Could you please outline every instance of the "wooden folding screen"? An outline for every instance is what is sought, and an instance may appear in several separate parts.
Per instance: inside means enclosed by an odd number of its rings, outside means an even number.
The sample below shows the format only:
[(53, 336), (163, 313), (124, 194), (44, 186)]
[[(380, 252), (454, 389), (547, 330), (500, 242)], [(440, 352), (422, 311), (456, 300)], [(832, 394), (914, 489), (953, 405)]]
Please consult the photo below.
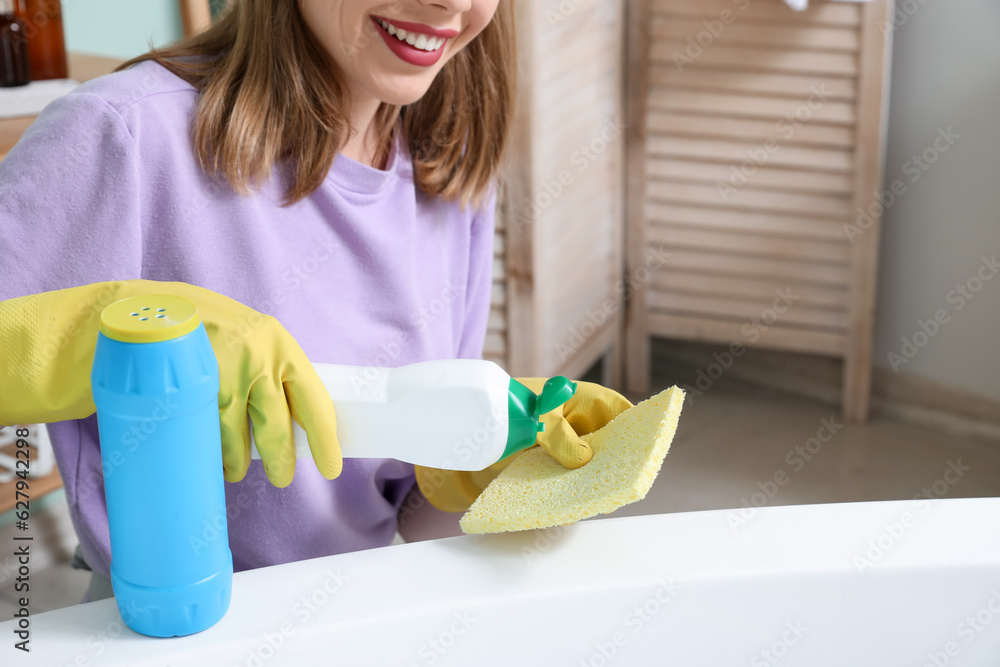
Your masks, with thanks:
[(498, 362), (514, 375), (565, 375), (576, 378), (604, 357), (604, 383), (620, 384), (623, 308), (620, 279), (624, 262), (622, 173), (625, 139), (623, 39), (625, 31), (622, 0), (517, 0), (519, 63), (519, 84), (517, 114), (499, 209), (493, 309), (485, 356)]
[(806, 12), (794, 12), (779, 0), (636, 0), (629, 3), (629, 63), (628, 262), (630, 271), (639, 270), (652, 247), (670, 255), (630, 302), (626, 335), (628, 388), (643, 394), (648, 386), (650, 335), (835, 356), (844, 359), (843, 406), (848, 419), (864, 420), (868, 413), (872, 324), (879, 210), (876, 195), (880, 188), (889, 47), (891, 0), (856, 3), (813, 0)]

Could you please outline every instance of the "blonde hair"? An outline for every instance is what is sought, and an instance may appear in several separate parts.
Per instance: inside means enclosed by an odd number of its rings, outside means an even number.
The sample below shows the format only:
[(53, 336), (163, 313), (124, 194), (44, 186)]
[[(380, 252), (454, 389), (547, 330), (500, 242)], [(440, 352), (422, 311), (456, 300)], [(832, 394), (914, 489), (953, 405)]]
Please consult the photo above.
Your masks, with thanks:
[[(151, 59), (191, 84), (199, 91), (192, 144), (203, 171), (226, 179), (237, 192), (249, 193), (268, 179), (276, 166), (287, 165), (293, 174), (284, 198), (287, 205), (299, 201), (316, 190), (322, 183), (332, 163), (348, 138), (349, 124), (346, 89), (341, 71), (308, 29), (296, 0), (235, 0), (209, 29), (166, 48), (153, 50), (122, 65), (120, 69)], [(496, 14), (484, 30), (444, 66), (425, 95), (418, 102), (402, 107), (381, 103), (375, 118), (381, 150), (388, 151), (397, 124), (413, 160), (415, 182), (427, 195), (478, 206), (499, 168), (512, 119), (516, 78), (516, 49), (514, 29), (513, 0), (500, 0)]]

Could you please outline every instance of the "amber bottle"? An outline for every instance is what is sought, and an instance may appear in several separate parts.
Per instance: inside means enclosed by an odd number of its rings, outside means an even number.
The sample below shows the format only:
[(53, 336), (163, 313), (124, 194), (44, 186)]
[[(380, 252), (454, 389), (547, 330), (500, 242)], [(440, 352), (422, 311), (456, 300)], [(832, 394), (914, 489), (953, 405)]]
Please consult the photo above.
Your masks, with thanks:
[(30, 82), (29, 58), (25, 33), (25, 25), (14, 13), (13, 0), (0, 0), (0, 87), (6, 87), (24, 85)]
[(23, 20), (28, 43), (28, 51), (32, 80), (59, 79), (68, 77), (68, 72), (60, 0), (17, 0), (19, 17)]

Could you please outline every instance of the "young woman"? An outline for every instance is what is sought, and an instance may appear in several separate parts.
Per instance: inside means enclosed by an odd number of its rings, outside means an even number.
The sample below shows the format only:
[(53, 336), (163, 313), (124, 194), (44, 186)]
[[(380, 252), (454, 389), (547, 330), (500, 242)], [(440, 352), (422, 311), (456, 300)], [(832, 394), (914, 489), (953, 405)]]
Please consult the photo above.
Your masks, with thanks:
[[(495, 182), (512, 113), (515, 67), (512, 0), (235, 0), (208, 32), (131, 61), (119, 72), (91, 82), (50, 105), (0, 166), (0, 300), (0, 334), (12, 352), (0, 390), (0, 422), (66, 420), (49, 426), (84, 560), (98, 578), (109, 576), (110, 553), (97, 426), (88, 390), (53, 401), (46, 388), (60, 382), (86, 388), (88, 335), (63, 336), (53, 345), (46, 327), (63, 316), (62, 331), (96, 332), (97, 304), (150, 290), (195, 291), (224, 375), (220, 396), (230, 541), (236, 570), (387, 545), (396, 533), (398, 507), (414, 484), (414, 467), (392, 460), (348, 460), (341, 463), (332, 419), (309, 418), (323, 411), (322, 401), (306, 406), (319, 384), (306, 360), (354, 365), (397, 366), (432, 359), (480, 357), (490, 306)], [(306, 428), (318, 467), (252, 463), (247, 458), (247, 414), (253, 417), (255, 440), (281, 452), (291, 445), (291, 416)], [(255, 378), (227, 379), (220, 342), (234, 318), (252, 322), (259, 313), (271, 316), (235, 337), (243, 350), (234, 367), (254, 366)], [(606, 422), (629, 404), (615, 393), (592, 385)], [(589, 458), (580, 442), (566, 441), (552, 451), (567, 465), (579, 466)], [(469, 496), (467, 480), (449, 477), (443, 484), (463, 484), (459, 498)], [(52, 304), (82, 304), (68, 317)], [(262, 432), (269, 413), (281, 415)]]

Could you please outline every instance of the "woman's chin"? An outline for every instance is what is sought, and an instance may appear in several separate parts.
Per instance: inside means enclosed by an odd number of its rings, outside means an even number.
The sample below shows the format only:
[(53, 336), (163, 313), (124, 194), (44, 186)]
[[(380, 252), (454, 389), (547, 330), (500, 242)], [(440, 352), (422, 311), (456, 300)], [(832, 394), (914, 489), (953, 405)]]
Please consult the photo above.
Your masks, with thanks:
[(429, 88), (429, 84), (425, 87), (403, 88), (397, 86), (378, 91), (377, 98), (383, 102), (391, 105), (404, 106), (412, 104), (421, 99), (426, 93)]

